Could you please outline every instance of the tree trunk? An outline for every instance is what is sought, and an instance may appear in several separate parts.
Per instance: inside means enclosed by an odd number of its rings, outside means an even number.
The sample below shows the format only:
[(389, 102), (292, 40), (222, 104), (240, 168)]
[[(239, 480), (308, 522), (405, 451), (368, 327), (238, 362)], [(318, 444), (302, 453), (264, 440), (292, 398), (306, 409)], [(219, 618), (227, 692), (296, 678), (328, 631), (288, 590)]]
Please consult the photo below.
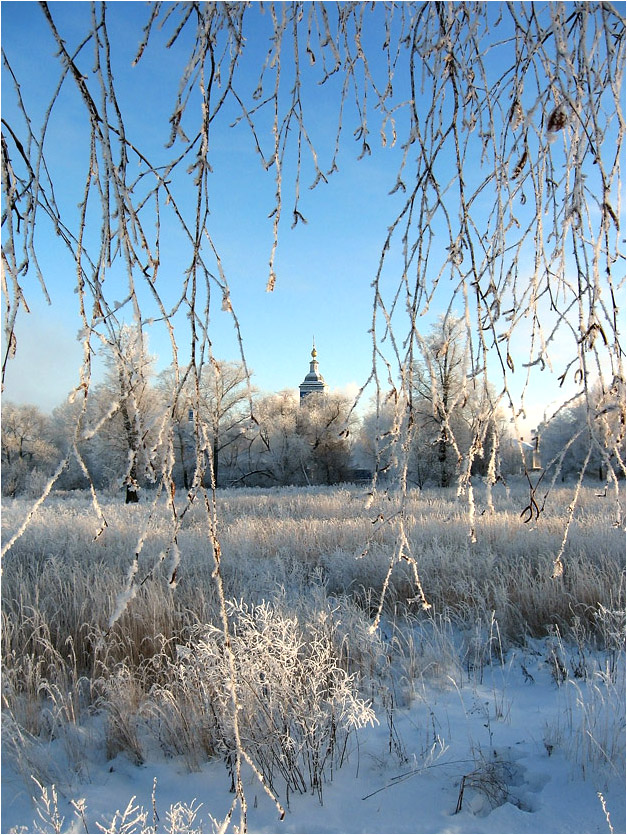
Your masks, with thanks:
[[(136, 503), (139, 501), (138, 490), (136, 459), (139, 442), (137, 432), (129, 414), (125, 401), (121, 410), (129, 453), (133, 455), (131, 467), (126, 480), (126, 495), (125, 504)], [(122, 392), (124, 393), (122, 377), (120, 373), (120, 383)]]
[(179, 444), (179, 451), (181, 462), (182, 475), (184, 488), (187, 492), (189, 489), (189, 477), (185, 458), (186, 450), (183, 436), (179, 426), (177, 433)]
[(219, 486), (219, 453), (217, 432), (214, 436), (213, 451), (212, 461), (213, 477), (213, 482), (216, 488)]
[(447, 438), (445, 434), (441, 436), (441, 437), (438, 443), (438, 459), (440, 466), (440, 487), (444, 488), (449, 486), (450, 482), (447, 466)]

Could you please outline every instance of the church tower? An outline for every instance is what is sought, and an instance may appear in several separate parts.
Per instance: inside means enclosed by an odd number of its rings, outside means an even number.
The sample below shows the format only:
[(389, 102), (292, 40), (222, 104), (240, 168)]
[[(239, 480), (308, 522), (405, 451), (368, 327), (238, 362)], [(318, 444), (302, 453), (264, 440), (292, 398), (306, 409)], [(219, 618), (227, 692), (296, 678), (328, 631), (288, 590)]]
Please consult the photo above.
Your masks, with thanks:
[(310, 370), (299, 387), (300, 391), (300, 398), (301, 402), (307, 396), (312, 393), (317, 393), (324, 394), (328, 387), (324, 379), (318, 369), (317, 353), (314, 340), (311, 355), (312, 359), (310, 363)]

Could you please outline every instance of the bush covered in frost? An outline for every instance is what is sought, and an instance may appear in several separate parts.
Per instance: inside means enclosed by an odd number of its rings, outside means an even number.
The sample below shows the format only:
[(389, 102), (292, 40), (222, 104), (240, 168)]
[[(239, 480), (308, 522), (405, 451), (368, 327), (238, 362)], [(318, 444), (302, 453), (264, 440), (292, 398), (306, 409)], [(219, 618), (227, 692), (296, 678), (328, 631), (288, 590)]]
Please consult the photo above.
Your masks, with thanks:
[[(273, 792), (289, 796), (290, 792), (316, 792), (322, 800), (323, 785), (343, 762), (351, 730), (375, 721), (373, 709), (359, 694), (356, 673), (349, 674), (342, 663), (337, 644), (337, 625), (329, 610), (311, 611), (307, 621), (301, 621), (277, 601), (250, 605), (242, 600), (229, 602), (230, 646), (235, 662), (239, 731), (243, 744)], [(169, 662), (168, 686), (153, 688), (153, 713), (160, 719), (159, 734), (164, 747), (200, 761), (204, 755), (219, 754), (232, 764), (235, 750), (231, 704), (232, 695), (230, 669), (222, 630), (210, 625), (197, 626), (186, 645), (178, 645), (175, 659)]]

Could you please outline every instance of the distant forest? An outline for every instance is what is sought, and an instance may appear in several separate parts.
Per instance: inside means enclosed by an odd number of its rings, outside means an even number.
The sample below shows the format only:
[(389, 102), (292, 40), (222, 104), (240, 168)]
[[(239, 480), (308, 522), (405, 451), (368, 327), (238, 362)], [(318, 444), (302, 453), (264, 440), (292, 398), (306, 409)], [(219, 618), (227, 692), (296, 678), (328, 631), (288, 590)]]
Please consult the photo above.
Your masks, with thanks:
[[(411, 427), (398, 427), (392, 392), (383, 407), (358, 415), (350, 398), (336, 394), (311, 394), (299, 401), (296, 389), (265, 395), (254, 390), (243, 364), (217, 361), (203, 370), (198, 398), (178, 396), (176, 414), (170, 415), (175, 372), (169, 369), (156, 376), (152, 371), (152, 360), (138, 355), (136, 335), (130, 327), (122, 333), (126, 363), (108, 360), (104, 382), (92, 388), (88, 414), (79, 437), (75, 437), (76, 414), (82, 406), (71, 398), (47, 415), (34, 406), (4, 402), (2, 426), (2, 495), (39, 495), (51, 477), (57, 476), (56, 487), (66, 491), (90, 486), (83, 464), (98, 488), (126, 490), (126, 501), (136, 501), (139, 489), (155, 484), (165, 467), (177, 489), (193, 490), (201, 479), (204, 486), (279, 486), (370, 482), (374, 476), (382, 483), (395, 482), (406, 465), (408, 487), (450, 487), (469, 474), (497, 483), (512, 475), (542, 470), (551, 476), (558, 471), (561, 481), (579, 474), (583, 466), (589, 476), (605, 480), (607, 473), (603, 456), (590, 456), (583, 397), (539, 427), (531, 444), (513, 436), (510, 421), (498, 413), (486, 419), (487, 406), (479, 395), (459, 397), (466, 368), (459, 333), (448, 333), (440, 327), (433, 329), (429, 343), (429, 374), (422, 363), (415, 366), (412, 383), (414, 420)], [(396, 443), (400, 430), (408, 440), (404, 464), (399, 463)], [(195, 440), (198, 432), (206, 443), (200, 471)], [(433, 395), (430, 373), (437, 364), (440, 390)], [(460, 450), (473, 449), (471, 459)], [(71, 455), (75, 444), (79, 455)]]

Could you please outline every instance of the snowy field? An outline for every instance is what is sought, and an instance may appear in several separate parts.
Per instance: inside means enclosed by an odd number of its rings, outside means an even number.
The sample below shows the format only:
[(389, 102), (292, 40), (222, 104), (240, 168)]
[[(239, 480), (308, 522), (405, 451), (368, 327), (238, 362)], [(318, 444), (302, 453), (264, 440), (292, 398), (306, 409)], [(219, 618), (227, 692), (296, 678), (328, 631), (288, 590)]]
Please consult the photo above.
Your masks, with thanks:
[[(415, 594), (410, 565), (402, 560), (392, 571), (379, 629), (370, 630), (398, 538), (400, 504), (383, 493), (370, 502), (358, 488), (222, 491), (218, 498), (218, 529), (234, 668), (229, 667), (215, 589), (213, 553), (201, 507), (191, 509), (176, 540), (180, 551), (176, 586), (167, 584), (178, 556), (168, 551), (171, 521), (166, 504), (124, 506), (117, 496), (102, 501), (107, 527), (94, 541), (99, 526), (88, 495), (51, 496), (4, 558), (2, 592), (2, 832), (210, 832), (242, 826), (240, 805), (232, 813), (235, 748), (230, 698), (236, 696), (241, 745), (251, 759), (241, 772), (249, 832), (625, 833), (625, 765), (624, 494), (616, 501), (592, 485), (581, 494), (564, 550), (564, 577), (552, 580), (553, 560), (560, 548), (573, 491), (564, 486), (550, 495), (540, 519), (524, 524), (519, 515), (528, 502), (522, 489), (493, 493), (493, 510), (477, 486), (474, 543), (463, 507), (442, 491), (415, 493), (403, 509), (403, 524), (431, 610), (407, 601)], [(17, 499), (3, 503), (3, 542), (15, 534), (32, 503)], [(138, 588), (122, 596), (131, 569)]]

